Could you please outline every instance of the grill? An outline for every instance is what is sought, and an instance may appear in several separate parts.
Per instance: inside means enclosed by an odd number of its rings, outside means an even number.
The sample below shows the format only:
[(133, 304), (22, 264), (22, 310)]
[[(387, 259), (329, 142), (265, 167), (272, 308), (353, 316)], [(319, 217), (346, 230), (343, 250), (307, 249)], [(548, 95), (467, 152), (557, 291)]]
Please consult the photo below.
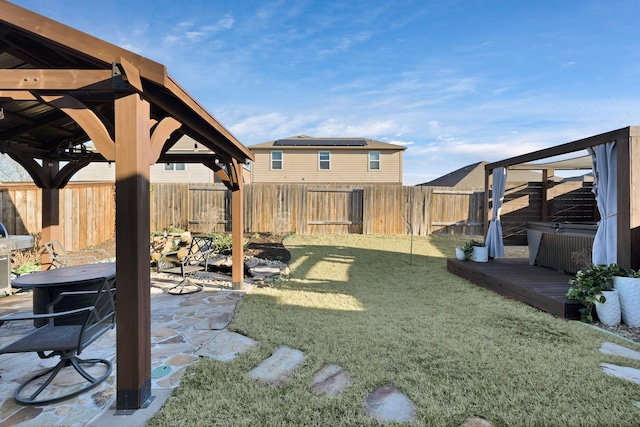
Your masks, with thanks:
[(9, 235), (4, 225), (0, 221), (0, 292), (10, 293), (11, 287), (11, 251), (16, 250), (29, 248), (33, 247), (33, 237), (29, 235)]

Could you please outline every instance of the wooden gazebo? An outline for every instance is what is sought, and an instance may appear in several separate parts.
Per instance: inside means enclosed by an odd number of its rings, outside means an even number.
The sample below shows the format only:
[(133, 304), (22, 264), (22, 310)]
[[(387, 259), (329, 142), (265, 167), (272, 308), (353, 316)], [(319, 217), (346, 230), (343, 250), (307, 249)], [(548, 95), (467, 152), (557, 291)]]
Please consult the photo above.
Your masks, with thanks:
[[(167, 73), (165, 66), (5, 1), (0, 0), (0, 152), (7, 154), (25, 168), (42, 191), (42, 241), (55, 240), (59, 234), (59, 192), (76, 172), (92, 162), (114, 162), (116, 173), (116, 249), (118, 306), (117, 318), (117, 410), (141, 409), (151, 396), (149, 234), (150, 230), (149, 165), (160, 162), (201, 163), (212, 169), (232, 192), (233, 273), (232, 277), (234, 288), (241, 288), (243, 280), (242, 234), (243, 230), (243, 197), (242, 164), (253, 159), (253, 155)], [(186, 155), (169, 154), (169, 150), (183, 134), (206, 146), (209, 151)], [(96, 148), (86, 145), (90, 140)]]
[[(558, 169), (582, 169), (589, 168), (585, 158), (575, 158), (558, 162), (534, 163), (558, 156), (576, 154), (589, 148), (615, 142), (617, 152), (616, 163), (616, 172), (613, 183), (617, 189), (616, 210), (617, 214), (616, 231), (616, 262), (623, 267), (636, 269), (640, 268), (640, 168), (640, 127), (627, 127), (561, 145), (488, 164), (485, 167), (485, 236), (487, 236), (488, 223), (493, 205), (491, 190), (491, 180), (493, 169), (500, 168), (515, 169), (543, 170), (542, 221), (547, 211), (546, 180)], [(531, 264), (531, 259), (505, 258), (498, 257), (485, 263), (466, 262), (455, 259), (447, 259), (447, 270), (485, 288), (505, 296), (525, 303), (560, 317), (571, 319), (579, 319), (581, 303), (566, 298), (571, 275), (561, 270)], [(556, 255), (567, 248), (561, 246), (559, 251), (552, 254)]]
[[(560, 162), (542, 163), (537, 165), (529, 163), (559, 156), (578, 153), (586, 149), (611, 142), (615, 142), (617, 146), (617, 174), (616, 178), (617, 196), (617, 263), (626, 268), (640, 269), (640, 126), (631, 126), (534, 152), (491, 163), (485, 165), (485, 211), (487, 215), (485, 222), (485, 237), (487, 232), (491, 204), (490, 189), (491, 175), (494, 169), (501, 167), (509, 169), (538, 169), (543, 171), (543, 186), (556, 169), (586, 169), (583, 159), (577, 159)], [(543, 187), (543, 205), (547, 201), (545, 187)], [(546, 206), (542, 206), (542, 213), (546, 212)]]

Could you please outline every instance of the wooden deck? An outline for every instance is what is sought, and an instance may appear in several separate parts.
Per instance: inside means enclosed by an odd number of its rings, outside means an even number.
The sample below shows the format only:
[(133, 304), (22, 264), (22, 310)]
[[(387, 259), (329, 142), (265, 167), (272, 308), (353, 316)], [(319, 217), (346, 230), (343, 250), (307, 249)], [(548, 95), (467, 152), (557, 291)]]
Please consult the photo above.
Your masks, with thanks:
[(580, 319), (579, 309), (582, 308), (582, 304), (573, 300), (568, 300), (565, 296), (570, 286), (568, 281), (573, 276), (547, 268), (529, 265), (528, 259), (516, 258), (499, 258), (483, 263), (453, 259), (447, 259), (447, 270), (478, 285), (511, 299), (517, 300), (559, 317), (569, 319)]

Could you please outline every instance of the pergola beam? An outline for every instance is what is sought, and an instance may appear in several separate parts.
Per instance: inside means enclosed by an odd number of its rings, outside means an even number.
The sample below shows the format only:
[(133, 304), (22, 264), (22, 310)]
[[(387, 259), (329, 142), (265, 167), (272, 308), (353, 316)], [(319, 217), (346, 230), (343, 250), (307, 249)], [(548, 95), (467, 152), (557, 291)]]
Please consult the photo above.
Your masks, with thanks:
[(13, 90), (17, 89), (28, 90), (65, 90), (112, 91), (111, 81), (112, 73), (106, 70), (76, 70), (24, 69), (10, 70), (0, 69), (0, 90)]

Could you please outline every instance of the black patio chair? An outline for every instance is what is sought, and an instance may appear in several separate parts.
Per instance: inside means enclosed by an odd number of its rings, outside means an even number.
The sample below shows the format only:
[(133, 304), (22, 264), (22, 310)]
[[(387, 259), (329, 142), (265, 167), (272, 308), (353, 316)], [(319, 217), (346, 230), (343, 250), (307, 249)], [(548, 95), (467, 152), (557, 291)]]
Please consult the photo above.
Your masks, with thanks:
[[(49, 242), (45, 242), (43, 245), (51, 259), (52, 265), (57, 268), (80, 264), (96, 263), (116, 260), (112, 256), (103, 249), (89, 250), (66, 250), (59, 240), (54, 240)], [(99, 259), (97, 255), (101, 256)]]
[[(0, 349), (0, 354), (36, 352), (41, 359), (45, 359), (59, 356), (60, 360), (54, 367), (48, 368), (32, 377), (18, 387), (14, 394), (14, 400), (23, 405), (39, 405), (57, 402), (76, 396), (100, 384), (112, 373), (112, 366), (110, 361), (103, 359), (82, 359), (78, 357), (86, 347), (115, 326), (115, 278), (97, 280), (101, 283), (96, 287), (96, 280), (86, 281), (87, 288), (95, 290), (76, 290), (62, 293), (47, 306), (49, 313), (0, 317), (0, 326), (6, 322), (24, 320), (46, 319), (48, 323)], [(70, 392), (61, 395), (49, 391), (41, 395), (63, 369), (71, 365), (88, 383), (74, 386)], [(95, 364), (104, 364), (104, 372), (97, 379), (84, 368)]]
[(201, 291), (204, 286), (190, 279), (191, 274), (201, 271), (207, 271), (210, 265), (210, 257), (215, 253), (215, 247), (210, 236), (193, 236), (189, 246), (181, 249), (181, 250), (164, 253), (157, 262), (157, 272), (167, 273), (179, 275), (183, 278), (183, 282), (167, 291), (172, 294), (179, 294), (186, 293), (185, 288), (186, 285), (190, 285)]

